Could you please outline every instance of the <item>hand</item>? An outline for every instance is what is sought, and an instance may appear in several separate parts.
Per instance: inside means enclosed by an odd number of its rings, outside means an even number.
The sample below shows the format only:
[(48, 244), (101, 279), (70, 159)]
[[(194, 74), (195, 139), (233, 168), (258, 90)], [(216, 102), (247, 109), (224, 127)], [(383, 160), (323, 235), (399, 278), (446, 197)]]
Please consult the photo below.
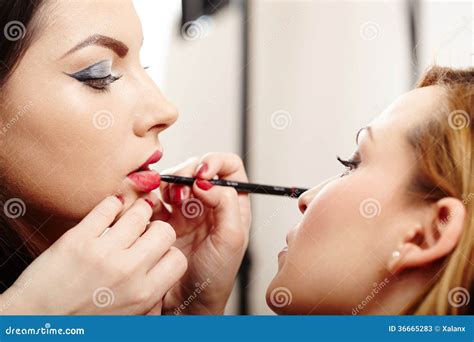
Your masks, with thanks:
[(248, 181), (241, 159), (234, 154), (212, 153), (204, 155), (201, 159), (193, 158), (171, 170), (162, 173), (183, 176), (200, 178), (190, 187), (162, 182), (161, 191), (164, 202), (172, 205), (170, 210), (161, 203), (157, 204), (153, 218), (166, 221), (176, 230), (177, 238), (175, 245), (184, 253), (188, 260), (188, 270), (180, 280), (165, 296), (163, 303), (163, 314), (222, 314), (233, 287), (236, 275), (247, 247), (251, 216), (248, 194), (237, 193), (235, 189), (228, 187), (214, 186), (208, 181), (214, 177), (244, 182)]
[(186, 259), (180, 251), (172, 246), (176, 238), (174, 230), (169, 224), (157, 221), (149, 222), (152, 212), (151, 205), (158, 202), (157, 196), (151, 193), (138, 199), (117, 219), (123, 208), (121, 201), (114, 196), (108, 197), (101, 202), (76, 226), (69, 230), (48, 249), (32, 262), (12, 286), (1, 295), (2, 313), (7, 314), (63, 315), (74, 314), (144, 314), (154, 308), (154, 313), (159, 313), (163, 296), (185, 272), (187, 265)]

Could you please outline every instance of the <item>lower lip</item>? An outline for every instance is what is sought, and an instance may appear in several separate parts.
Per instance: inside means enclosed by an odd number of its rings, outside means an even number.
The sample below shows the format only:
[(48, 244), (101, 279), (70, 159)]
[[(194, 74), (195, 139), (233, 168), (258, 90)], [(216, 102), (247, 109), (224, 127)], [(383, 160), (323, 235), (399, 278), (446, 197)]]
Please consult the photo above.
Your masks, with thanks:
[(284, 255), (286, 255), (287, 251), (288, 251), (288, 247), (284, 247), (278, 254), (278, 258), (279, 258)]
[(128, 175), (128, 177), (133, 183), (137, 191), (144, 192), (150, 192), (155, 189), (159, 187), (161, 181), (160, 176), (156, 171), (148, 170), (144, 170), (140, 171), (134, 172)]

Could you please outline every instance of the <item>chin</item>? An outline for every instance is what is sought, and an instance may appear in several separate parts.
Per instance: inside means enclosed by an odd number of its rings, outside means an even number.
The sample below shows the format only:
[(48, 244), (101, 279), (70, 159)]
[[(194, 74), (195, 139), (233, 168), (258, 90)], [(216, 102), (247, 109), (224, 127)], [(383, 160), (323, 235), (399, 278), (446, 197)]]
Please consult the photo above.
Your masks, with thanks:
[(280, 273), (277, 274), (269, 285), (266, 292), (266, 301), (269, 308), (277, 314), (282, 315), (297, 314), (295, 311), (294, 299), (295, 301), (294, 291), (292, 290), (280, 281)]

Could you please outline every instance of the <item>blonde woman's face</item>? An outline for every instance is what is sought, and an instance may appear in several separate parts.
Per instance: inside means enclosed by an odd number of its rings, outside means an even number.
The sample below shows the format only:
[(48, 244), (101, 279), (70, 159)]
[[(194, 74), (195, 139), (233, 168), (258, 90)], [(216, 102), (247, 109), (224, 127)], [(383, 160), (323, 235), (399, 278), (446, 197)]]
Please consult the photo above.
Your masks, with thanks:
[[(145, 180), (139, 185), (127, 175), (142, 165), (155, 152), (163, 150), (158, 138), (159, 133), (174, 123), (177, 118), (176, 109), (165, 99), (140, 63), (139, 54), (143, 39), (140, 22), (130, 1), (122, 0), (104, 1), (47, 1), (42, 13), (36, 37), (8, 82), (0, 124), (7, 128), (0, 136), (2, 147), (0, 152), (3, 182), (10, 196), (20, 197), (27, 204), (27, 215), (36, 211), (71, 219), (80, 219), (105, 196), (116, 193), (123, 193), (126, 203), (132, 203), (141, 193), (149, 191)], [(158, 159), (156, 153), (153, 162)]]
[(301, 220), (287, 235), (288, 250), (280, 253), (278, 259), (279, 268), (267, 291), (267, 302), (274, 311), (281, 313), (361, 314), (359, 304), (364, 303), (363, 312), (377, 311), (388, 314), (389, 308), (384, 311), (382, 293), (367, 303), (366, 297), (377, 289), (388, 288), (395, 280), (387, 268), (387, 263), (400, 241), (400, 231), (416, 224), (420, 210), (408, 205), (406, 191), (416, 166), (415, 158), (406, 136), (408, 130), (427, 118), (436, 110), (435, 100), (440, 94), (438, 87), (427, 87), (414, 90), (401, 97), (380, 116), (370, 124), (370, 128), (363, 129), (358, 136), (358, 147), (353, 157), (355, 165), (341, 176), (337, 176), (306, 192), (299, 200), (299, 206), (303, 216)]

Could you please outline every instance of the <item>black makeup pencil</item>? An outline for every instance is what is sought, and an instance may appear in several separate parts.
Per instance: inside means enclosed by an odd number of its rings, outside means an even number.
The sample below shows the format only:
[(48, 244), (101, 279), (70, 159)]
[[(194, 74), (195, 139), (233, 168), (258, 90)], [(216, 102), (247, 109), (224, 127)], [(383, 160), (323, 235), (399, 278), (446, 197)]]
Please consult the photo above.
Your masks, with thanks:
[[(259, 184), (238, 182), (230, 180), (217, 179), (213, 179), (208, 181), (214, 185), (232, 187), (239, 192), (272, 195), (286, 196), (294, 198), (298, 198), (301, 194), (307, 190), (303, 188), (289, 187), (285, 187)], [(161, 180), (165, 182), (186, 185), (191, 187), (197, 178), (175, 176), (171, 175), (161, 175)]]

